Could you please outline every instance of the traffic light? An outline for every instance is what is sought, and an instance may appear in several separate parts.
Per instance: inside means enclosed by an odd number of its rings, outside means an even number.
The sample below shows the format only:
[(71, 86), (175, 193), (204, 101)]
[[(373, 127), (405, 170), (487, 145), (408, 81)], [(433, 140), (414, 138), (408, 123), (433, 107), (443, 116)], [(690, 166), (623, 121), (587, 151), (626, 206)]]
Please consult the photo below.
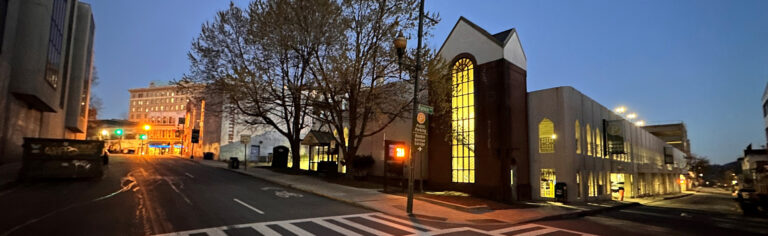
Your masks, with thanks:
[(194, 129), (192, 130), (191, 139), (191, 143), (199, 143), (199, 139), (200, 131), (199, 129)]
[(395, 149), (395, 155), (396, 159), (404, 159), (406, 156), (406, 150), (405, 145), (397, 145)]
[(146, 139), (148, 138), (146, 134), (141, 134), (140, 137), (140, 139), (144, 140), (148, 140)]
[(123, 134), (123, 130), (121, 129), (117, 129), (114, 131), (116, 135), (122, 135)]

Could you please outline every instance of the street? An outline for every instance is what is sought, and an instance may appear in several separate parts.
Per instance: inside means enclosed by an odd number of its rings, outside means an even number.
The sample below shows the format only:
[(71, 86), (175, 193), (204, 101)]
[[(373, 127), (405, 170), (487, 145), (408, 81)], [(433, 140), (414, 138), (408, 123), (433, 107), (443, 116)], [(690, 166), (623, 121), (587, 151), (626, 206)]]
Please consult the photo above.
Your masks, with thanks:
[(508, 224), (466, 225), (394, 217), (360, 208), (311, 194), (275, 185), (252, 177), (221, 169), (209, 167), (176, 157), (154, 157), (131, 155), (112, 155), (105, 175), (102, 179), (29, 181), (0, 193), (0, 209), (4, 210), (0, 218), (0, 235), (152, 235), (161, 234), (184, 235), (398, 235), (422, 234), (444, 235), (532, 233), (539, 234), (557, 232), (577, 235), (581, 232), (535, 224), (528, 224), (513, 226)]
[(148, 157), (112, 155), (105, 175), (102, 179), (88, 180), (57, 180), (30, 182), (0, 193), (0, 209), (4, 210), (0, 218), (0, 235), (147, 235), (221, 226), (260, 222), (366, 213), (369, 211), (324, 198), (284, 188), (235, 173), (203, 166), (175, 157)]
[(602, 235), (738, 235), (768, 235), (768, 219), (742, 216), (738, 206), (731, 195), (723, 193), (700, 192), (690, 196), (674, 199), (660, 201), (616, 211), (609, 211), (602, 214), (572, 219), (537, 222), (539, 224)]

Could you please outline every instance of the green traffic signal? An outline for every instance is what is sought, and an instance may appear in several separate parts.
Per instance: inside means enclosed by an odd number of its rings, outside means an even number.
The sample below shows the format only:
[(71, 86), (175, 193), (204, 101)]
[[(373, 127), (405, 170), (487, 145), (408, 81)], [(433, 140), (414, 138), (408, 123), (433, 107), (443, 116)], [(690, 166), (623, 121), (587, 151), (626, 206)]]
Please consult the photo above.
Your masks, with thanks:
[(141, 136), (140, 134), (140, 139), (145, 140), (147, 139), (147, 135), (146, 134), (142, 134)]
[(121, 129), (116, 129), (115, 132), (116, 135), (122, 135), (123, 134), (123, 130)]

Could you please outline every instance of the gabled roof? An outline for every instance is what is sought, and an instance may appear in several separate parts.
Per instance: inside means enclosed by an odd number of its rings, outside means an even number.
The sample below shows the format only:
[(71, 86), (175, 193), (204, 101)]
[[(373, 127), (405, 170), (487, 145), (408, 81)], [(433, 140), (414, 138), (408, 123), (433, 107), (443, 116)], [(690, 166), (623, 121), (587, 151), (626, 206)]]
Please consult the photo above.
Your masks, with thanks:
[(335, 139), (332, 134), (328, 132), (320, 131), (313, 130), (308, 133), (302, 141), (301, 144), (306, 145), (329, 145), (331, 142), (335, 140)]
[(462, 16), (461, 16), (448, 35), (444, 41), (440, 49), (438, 52), (442, 51), (443, 47), (455, 30), (458, 25), (462, 21), (466, 23), (474, 29), (482, 34), (495, 43), (499, 46), (503, 48), (511, 37), (516, 31), (516, 28), (511, 28), (505, 31), (492, 35), (484, 29)]

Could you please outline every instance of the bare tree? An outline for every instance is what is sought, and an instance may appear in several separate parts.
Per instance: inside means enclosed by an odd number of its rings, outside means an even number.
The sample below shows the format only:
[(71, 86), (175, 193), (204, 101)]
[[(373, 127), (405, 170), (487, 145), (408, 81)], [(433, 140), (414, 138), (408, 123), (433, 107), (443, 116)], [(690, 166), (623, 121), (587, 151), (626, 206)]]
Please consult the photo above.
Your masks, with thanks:
[[(414, 31), (418, 14), (415, 0), (343, 0), (341, 4), (345, 24), (341, 25), (343, 38), (337, 42), (337, 46), (326, 48), (333, 51), (320, 51), (313, 55), (312, 75), (316, 78), (316, 86), (319, 96), (313, 105), (316, 110), (313, 116), (329, 129), (337, 133), (336, 140), (345, 159), (354, 158), (363, 140), (382, 131), (392, 123), (399, 119), (407, 119), (411, 117), (413, 87), (412, 72), (403, 77), (395, 55), (392, 41), (400, 30), (407, 32)], [(438, 67), (439, 58), (428, 50), (422, 49), (425, 55), (425, 69), (444, 70)], [(415, 73), (423, 73), (422, 78), (433, 77), (438, 74), (427, 74), (426, 70)], [(438, 22), (434, 20), (425, 25), (428, 31)], [(406, 57), (406, 64), (413, 64), (411, 60)], [(411, 67), (402, 72), (411, 72)], [(413, 59), (414, 50), (409, 53)], [(418, 89), (423, 92), (425, 86)]]
[(261, 0), (252, 2), (245, 11), (231, 3), (229, 8), (218, 13), (216, 18), (211, 22), (204, 24), (200, 35), (193, 43), (193, 47), (189, 55), (191, 63), (191, 72), (181, 81), (205, 85), (204, 93), (213, 96), (223, 96), (225, 101), (246, 117), (245, 123), (252, 125), (265, 125), (274, 129), (287, 138), (292, 150), (293, 168), (299, 168), (300, 154), (301, 131), (309, 127), (309, 99), (314, 83), (309, 73), (311, 56), (327, 50), (340, 36), (332, 30), (341, 25), (340, 8), (336, 1), (324, 0)]

